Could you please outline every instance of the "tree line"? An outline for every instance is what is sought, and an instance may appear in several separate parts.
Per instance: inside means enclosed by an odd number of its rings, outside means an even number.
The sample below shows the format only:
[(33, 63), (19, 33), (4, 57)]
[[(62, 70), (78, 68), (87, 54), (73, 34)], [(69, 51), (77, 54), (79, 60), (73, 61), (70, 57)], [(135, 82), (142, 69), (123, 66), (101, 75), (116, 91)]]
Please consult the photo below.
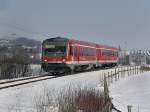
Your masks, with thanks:
[(24, 49), (22, 48), (13, 48), (15, 49), (11, 49), (11, 51), (6, 50), (8, 49), (3, 50), (5, 49), (0, 50), (0, 79), (6, 79), (17, 78), (22, 77), (29, 76), (30, 68), (29, 64), (30, 64), (29, 56), (28, 55)]

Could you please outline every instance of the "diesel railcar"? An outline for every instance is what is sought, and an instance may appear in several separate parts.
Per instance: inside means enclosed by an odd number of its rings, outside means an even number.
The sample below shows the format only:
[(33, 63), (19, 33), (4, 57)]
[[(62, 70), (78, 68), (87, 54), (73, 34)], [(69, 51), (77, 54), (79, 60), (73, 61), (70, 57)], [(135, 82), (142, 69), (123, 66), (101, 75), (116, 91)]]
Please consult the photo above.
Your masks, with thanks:
[(54, 37), (56, 38), (52, 38), (44, 40), (42, 44), (42, 69), (47, 72), (59, 74), (60, 73), (65, 73), (83, 70), (90, 69), (92, 69), (100, 67), (112, 67), (117, 65), (118, 59), (118, 49), (114, 47), (89, 42), (76, 40), (72, 39), (59, 37)]

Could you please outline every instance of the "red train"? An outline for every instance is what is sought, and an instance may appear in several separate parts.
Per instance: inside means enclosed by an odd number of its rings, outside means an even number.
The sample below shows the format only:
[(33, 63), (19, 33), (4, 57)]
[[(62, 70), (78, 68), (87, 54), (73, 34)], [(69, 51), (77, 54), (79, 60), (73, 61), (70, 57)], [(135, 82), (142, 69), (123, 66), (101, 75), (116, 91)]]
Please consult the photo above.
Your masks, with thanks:
[(54, 38), (52, 38), (44, 40), (42, 44), (42, 69), (47, 72), (54, 73), (58, 73), (71, 72), (89, 69), (92, 69), (100, 67), (112, 67), (117, 65), (118, 59), (118, 50), (117, 48), (105, 45), (97, 44), (89, 42), (75, 40), (73, 39), (58, 37)]

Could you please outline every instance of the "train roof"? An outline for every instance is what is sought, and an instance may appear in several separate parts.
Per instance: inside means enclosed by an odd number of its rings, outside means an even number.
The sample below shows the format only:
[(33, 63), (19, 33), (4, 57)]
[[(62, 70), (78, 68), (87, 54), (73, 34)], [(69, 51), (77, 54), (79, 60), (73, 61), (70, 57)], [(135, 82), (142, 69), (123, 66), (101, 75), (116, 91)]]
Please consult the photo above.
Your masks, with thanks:
[(55, 38), (50, 38), (43, 41), (43, 43), (47, 41), (56, 42), (67, 42), (68, 41), (72, 43), (80, 44), (90, 46), (101, 48), (105, 48), (110, 49), (118, 50), (118, 48), (112, 46), (101, 44), (91, 42), (81, 41), (70, 38), (60, 37), (53, 37)]
[(43, 41), (44, 42), (48, 41), (55, 42), (62, 42), (66, 41), (67, 43), (68, 39), (69, 38), (59, 37), (53, 37), (55, 38), (50, 38)]
[(70, 42), (74, 43), (81, 44), (89, 46), (92, 46), (100, 48), (104, 48), (111, 49), (118, 50), (118, 48), (112, 46), (101, 44), (96, 43), (92, 42), (81, 41), (73, 39), (69, 39)]

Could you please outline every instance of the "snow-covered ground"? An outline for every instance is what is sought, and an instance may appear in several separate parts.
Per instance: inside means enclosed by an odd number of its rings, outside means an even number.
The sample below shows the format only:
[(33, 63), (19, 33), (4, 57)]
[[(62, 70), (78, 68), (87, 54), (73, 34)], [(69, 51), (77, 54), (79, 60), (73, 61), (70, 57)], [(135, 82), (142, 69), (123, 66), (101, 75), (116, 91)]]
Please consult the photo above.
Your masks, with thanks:
[(131, 105), (132, 107), (132, 112), (150, 112), (150, 72), (146, 72), (139, 75), (132, 75), (132, 76), (121, 79), (118, 81), (112, 84), (111, 83), (110, 89), (111, 97), (112, 95), (114, 105), (123, 112), (127, 112), (127, 105)]
[(41, 71), (41, 65), (39, 64), (31, 64), (30, 67), (31, 67), (31, 71), (32, 75), (39, 75)]
[[(43, 95), (46, 89), (47, 89), (52, 92), (53, 95), (56, 96), (58, 91), (60, 90), (63, 91), (71, 85), (72, 86), (86, 86), (95, 88), (100, 82), (100, 75), (102, 78), (102, 74), (112, 71), (114, 71), (114, 69), (107, 69), (109, 70), (105, 70), (90, 72), (82, 73), (74, 75), (60, 77), (55, 79), (46, 80), (46, 81), (37, 82), (32, 84), (28, 84), (16, 87), (0, 90), (0, 112), (30, 112), (34, 110), (35, 106), (35, 102), (39, 97)], [(22, 111), (23, 110), (25, 111)]]
[[(104, 73), (111, 73), (112, 70), (114, 74), (114, 69), (109, 69), (105, 70), (101, 70), (92, 72), (81, 73), (73, 75), (65, 76), (53, 79), (45, 80), (46, 81), (37, 82), (20, 86), (10, 88), (6, 89), (0, 90), (0, 112), (34, 112), (36, 102), (41, 95), (42, 97), (44, 93), (48, 90), (54, 97), (57, 96), (57, 93), (66, 89), (71, 85), (72, 86), (81, 87), (86, 86), (94, 88), (97, 88), (100, 82), (103, 78)], [(135, 107), (137, 110), (138, 104), (139, 106), (139, 112), (149, 112), (150, 108), (149, 102), (150, 96), (150, 88), (149, 90), (150, 81), (149, 83), (150, 77), (149, 73), (145, 73), (141, 75), (135, 75), (121, 79), (118, 81), (113, 83), (110, 87), (111, 95), (113, 98), (114, 105), (123, 112), (126, 112), (127, 108), (126, 107), (127, 105), (131, 105)], [(39, 67), (37, 66), (31, 66), (37, 68)]]

